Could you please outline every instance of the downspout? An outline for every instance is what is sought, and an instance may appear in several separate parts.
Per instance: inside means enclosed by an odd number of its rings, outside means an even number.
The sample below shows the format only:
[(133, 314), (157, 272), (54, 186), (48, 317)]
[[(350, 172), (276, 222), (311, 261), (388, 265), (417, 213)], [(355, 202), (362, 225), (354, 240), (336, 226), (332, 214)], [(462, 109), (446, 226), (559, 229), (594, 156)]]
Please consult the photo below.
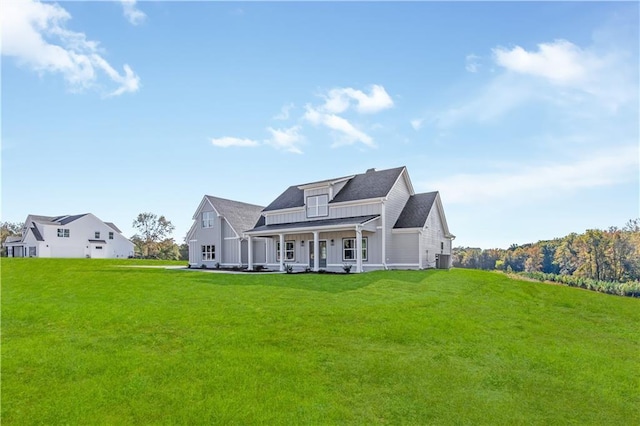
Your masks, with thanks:
[[(423, 229), (420, 229), (418, 235), (419, 238), (418, 245), (419, 254), (418, 259), (419, 265), (418, 269), (424, 269), (423, 266)], [(428, 258), (427, 261), (428, 263)]]
[(386, 235), (387, 231), (386, 220), (386, 211), (385, 204), (386, 198), (382, 200), (381, 212), (382, 230), (382, 240), (381, 245), (382, 243), (381, 251), (383, 268), (386, 270), (388, 269), (387, 265), (386, 250)]

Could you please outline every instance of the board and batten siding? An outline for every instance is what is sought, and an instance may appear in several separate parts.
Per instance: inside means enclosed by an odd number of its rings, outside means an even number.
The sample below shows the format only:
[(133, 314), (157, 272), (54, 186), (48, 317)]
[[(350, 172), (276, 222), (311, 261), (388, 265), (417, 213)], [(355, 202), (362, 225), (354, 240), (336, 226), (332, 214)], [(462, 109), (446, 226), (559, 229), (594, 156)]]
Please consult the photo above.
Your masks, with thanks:
[[(207, 205), (205, 209), (204, 207), (198, 214), (196, 218), (197, 224), (195, 234), (195, 242), (189, 246), (194, 248), (194, 256), (190, 261), (195, 264), (203, 264), (208, 267), (212, 267), (217, 263), (222, 263), (223, 248), (222, 243), (222, 225), (224, 220), (216, 214), (213, 227), (205, 228), (202, 227), (202, 212), (215, 211), (211, 206)], [(215, 245), (215, 260), (206, 261), (202, 260), (202, 245)]]
[(419, 236), (418, 232), (411, 232), (409, 233), (397, 233), (393, 234), (392, 249), (389, 263), (391, 268), (414, 268), (418, 266), (419, 258)]
[[(423, 239), (424, 247), (435, 253), (447, 254), (451, 253), (451, 240), (445, 236), (444, 226), (438, 209), (434, 206), (429, 215), (426, 222), (426, 228), (423, 232)], [(441, 243), (444, 243), (444, 248), (441, 248)]]
[[(392, 234), (392, 229), (403, 210), (410, 196), (410, 190), (404, 177), (405, 170), (389, 193), (387, 202), (385, 202), (383, 231), (385, 232), (386, 245), (385, 249), (386, 253), (386, 263), (396, 263), (394, 251), (398, 245), (394, 242), (398, 234)], [(417, 263), (417, 254), (416, 261)]]
[(381, 203), (374, 203), (333, 206), (329, 203), (329, 215), (325, 216), (310, 218), (306, 218), (306, 211), (303, 207), (301, 211), (295, 212), (288, 212), (280, 214), (270, 215), (266, 216), (266, 224), (270, 225), (284, 223), (290, 223), (320, 220), (343, 218), (372, 215), (376, 215), (381, 213)]

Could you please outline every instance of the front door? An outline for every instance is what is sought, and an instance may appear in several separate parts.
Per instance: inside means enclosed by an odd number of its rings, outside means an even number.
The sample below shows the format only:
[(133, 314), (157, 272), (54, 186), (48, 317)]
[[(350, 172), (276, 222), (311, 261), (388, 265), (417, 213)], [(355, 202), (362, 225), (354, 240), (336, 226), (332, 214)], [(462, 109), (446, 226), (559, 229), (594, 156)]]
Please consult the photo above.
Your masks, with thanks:
[[(319, 253), (320, 251), (319, 266), (321, 268), (326, 268), (327, 264), (327, 240), (319, 240)], [(312, 240), (308, 242), (309, 249), (309, 265), (312, 269), (314, 266), (314, 241)]]

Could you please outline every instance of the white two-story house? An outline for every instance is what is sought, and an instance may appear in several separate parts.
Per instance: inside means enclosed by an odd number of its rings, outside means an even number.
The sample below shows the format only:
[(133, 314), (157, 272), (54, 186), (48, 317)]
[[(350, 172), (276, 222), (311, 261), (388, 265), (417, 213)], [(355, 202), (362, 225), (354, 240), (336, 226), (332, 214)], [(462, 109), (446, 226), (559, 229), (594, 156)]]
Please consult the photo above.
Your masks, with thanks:
[[(281, 270), (290, 265), (297, 269), (328, 270), (342, 270), (345, 264), (351, 264), (353, 273), (379, 269), (404, 269), (449, 268), (451, 264), (451, 248), (454, 237), (449, 230), (439, 193), (435, 192), (416, 194), (405, 166), (386, 170), (369, 169), (364, 173), (290, 186), (266, 207), (252, 206), (241, 210), (246, 216), (242, 225), (237, 217), (243, 213), (222, 213), (223, 208), (214, 207), (222, 199), (206, 196), (194, 216), (195, 221), (188, 238), (190, 242), (190, 265), (208, 265), (213, 257), (223, 266), (230, 264), (252, 268), (258, 265)], [(204, 237), (202, 227), (207, 209), (214, 212), (211, 226), (217, 245), (213, 254), (209, 247), (214, 239)], [(244, 204), (223, 199), (224, 204)], [(235, 221), (237, 225), (229, 226), (229, 220)]]
[(51, 216), (29, 215), (26, 220), (21, 236), (7, 238), (5, 245), (8, 257), (87, 258), (127, 258), (134, 255), (134, 244), (122, 235), (117, 226), (109, 222), (104, 222), (91, 213), (77, 215)]

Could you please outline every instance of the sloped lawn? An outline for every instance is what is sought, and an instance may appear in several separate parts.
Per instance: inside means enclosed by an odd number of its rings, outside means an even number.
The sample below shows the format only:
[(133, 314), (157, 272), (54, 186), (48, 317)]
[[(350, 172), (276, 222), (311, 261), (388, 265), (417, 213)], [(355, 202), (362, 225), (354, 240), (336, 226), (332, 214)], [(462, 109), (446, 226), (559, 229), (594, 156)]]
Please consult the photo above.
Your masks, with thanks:
[(467, 270), (435, 271), (384, 271), (350, 275), (220, 274), (189, 270), (139, 269), (119, 266), (150, 261), (2, 259), (2, 424), (223, 424), (227, 425), (368, 424), (534, 424), (625, 425), (640, 424), (640, 300), (600, 294), (572, 288), (512, 280), (500, 274)]

